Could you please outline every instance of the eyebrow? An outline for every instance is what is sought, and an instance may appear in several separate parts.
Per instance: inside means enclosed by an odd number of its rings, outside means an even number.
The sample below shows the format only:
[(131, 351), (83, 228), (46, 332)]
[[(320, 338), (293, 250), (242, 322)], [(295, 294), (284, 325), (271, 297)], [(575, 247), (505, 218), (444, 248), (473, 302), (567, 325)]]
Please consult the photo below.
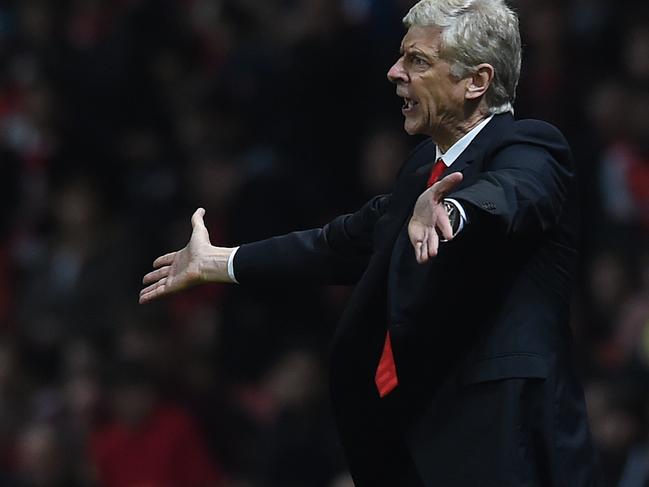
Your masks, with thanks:
[(437, 58), (436, 53), (429, 53), (419, 48), (412, 46), (405, 48), (402, 45), (399, 52), (403, 56), (404, 54), (417, 55), (421, 55), (431, 60), (436, 60)]

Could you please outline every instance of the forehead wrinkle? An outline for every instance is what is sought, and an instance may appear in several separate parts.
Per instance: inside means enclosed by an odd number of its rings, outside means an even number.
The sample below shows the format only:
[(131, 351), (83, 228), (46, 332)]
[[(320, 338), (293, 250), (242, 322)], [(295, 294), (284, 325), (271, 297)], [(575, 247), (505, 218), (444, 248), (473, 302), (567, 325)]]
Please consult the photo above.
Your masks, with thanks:
[(437, 44), (439, 45), (431, 45), (425, 44), (423, 40), (419, 39), (414, 39), (404, 46), (406, 40), (407, 34), (402, 41), (400, 48), (400, 52), (403, 53), (407, 50), (413, 52), (418, 52), (425, 55), (430, 56), (435, 59), (439, 59), (439, 54), (440, 50), (439, 41)]

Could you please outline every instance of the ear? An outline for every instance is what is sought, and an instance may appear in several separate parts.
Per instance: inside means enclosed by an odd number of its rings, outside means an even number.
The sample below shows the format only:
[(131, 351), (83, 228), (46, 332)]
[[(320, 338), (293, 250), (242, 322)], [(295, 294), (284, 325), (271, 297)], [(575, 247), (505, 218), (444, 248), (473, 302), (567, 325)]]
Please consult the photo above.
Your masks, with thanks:
[(481, 97), (486, 93), (494, 77), (495, 71), (492, 65), (485, 63), (478, 65), (473, 75), (467, 78), (467, 83), (466, 87), (465, 98), (469, 100), (473, 100)]

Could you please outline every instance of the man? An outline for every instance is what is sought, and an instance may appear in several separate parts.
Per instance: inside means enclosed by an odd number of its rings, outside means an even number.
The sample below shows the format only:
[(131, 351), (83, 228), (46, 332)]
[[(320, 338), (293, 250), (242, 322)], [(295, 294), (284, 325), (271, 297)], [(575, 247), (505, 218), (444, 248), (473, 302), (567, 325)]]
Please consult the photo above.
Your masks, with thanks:
[(592, 485), (590, 441), (582, 392), (572, 372), (568, 318), (571, 283), (576, 257), (576, 196), (570, 149), (557, 129), (540, 121), (515, 121), (511, 112), (520, 70), (521, 48), (516, 15), (500, 0), (421, 0), (403, 20), (408, 29), (401, 46), (401, 56), (387, 74), (404, 100), (405, 131), (431, 137), (414, 150), (400, 171), (392, 194), (375, 197), (355, 214), (342, 216), (320, 229), (294, 233), (230, 249), (211, 246), (200, 208), (192, 217), (193, 231), (188, 247), (156, 259), (154, 271), (145, 276), (142, 303), (204, 281), (274, 282), (280, 279), (333, 283), (352, 282), (357, 284), (332, 342), (330, 381), (333, 409), (355, 485), (450, 487), (561, 486), (579, 487)]

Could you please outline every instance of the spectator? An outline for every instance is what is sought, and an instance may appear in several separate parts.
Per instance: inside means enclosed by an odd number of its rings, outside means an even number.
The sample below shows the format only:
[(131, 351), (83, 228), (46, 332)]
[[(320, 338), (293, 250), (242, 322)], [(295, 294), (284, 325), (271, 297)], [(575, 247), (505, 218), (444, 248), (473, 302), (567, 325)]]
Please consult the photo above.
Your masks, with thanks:
[(91, 457), (96, 469), (98, 485), (109, 487), (124, 487), (136, 485), (147, 485), (179, 487), (208, 487), (224, 485), (224, 478), (207, 451), (196, 424), (182, 409), (162, 401), (158, 395), (154, 380), (142, 366), (127, 364), (114, 373), (110, 392), (112, 418), (94, 431), (91, 438)]

